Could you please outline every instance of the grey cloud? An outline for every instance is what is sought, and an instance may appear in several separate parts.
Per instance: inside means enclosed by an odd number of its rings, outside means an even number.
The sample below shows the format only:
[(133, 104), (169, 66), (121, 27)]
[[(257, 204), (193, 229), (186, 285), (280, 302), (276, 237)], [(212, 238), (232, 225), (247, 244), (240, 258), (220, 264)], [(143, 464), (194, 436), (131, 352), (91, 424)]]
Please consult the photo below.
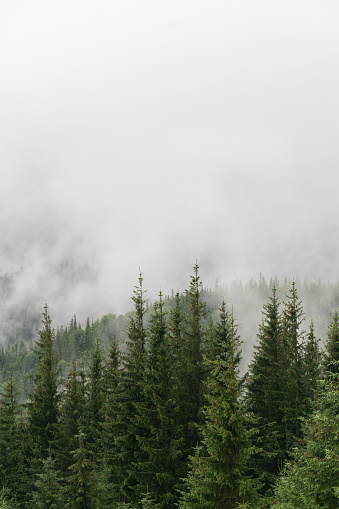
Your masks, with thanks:
[(0, 259), (3, 272), (23, 268), (21, 293), (34, 293), (40, 306), (47, 300), (60, 319), (73, 313), (126, 312), (140, 266), (151, 297), (156, 295), (160, 286), (166, 291), (186, 286), (193, 262), (199, 259), (205, 284), (213, 286), (217, 276), (220, 282), (266, 275), (339, 278), (335, 263), (339, 248), (336, 238), (338, 208), (337, 194), (339, 86), (337, 17), (339, 8), (334, 2), (253, 2), (131, 1), (121, 3), (62, 1), (54, 3), (34, 1), (27, 4), (20, 2), (5, 3), (0, 18), (0, 55), (2, 70), (0, 85), (0, 118), (2, 179), (0, 207), (1, 248)]

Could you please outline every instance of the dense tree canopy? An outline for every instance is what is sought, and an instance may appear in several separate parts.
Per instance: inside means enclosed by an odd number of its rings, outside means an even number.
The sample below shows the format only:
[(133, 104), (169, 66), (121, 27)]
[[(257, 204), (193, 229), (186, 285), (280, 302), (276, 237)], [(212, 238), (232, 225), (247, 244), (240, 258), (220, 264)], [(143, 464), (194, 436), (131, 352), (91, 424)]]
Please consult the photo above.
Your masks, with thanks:
[(16, 343), (0, 350), (0, 469), (1, 507), (27, 509), (35, 506), (80, 509), (131, 509), (212, 508), (267, 507), (274, 502), (276, 507), (302, 509), (337, 509), (339, 498), (337, 428), (339, 410), (338, 389), (339, 314), (333, 309), (327, 311), (328, 332), (324, 356), (315, 332), (316, 323), (312, 318), (307, 333), (302, 326), (306, 316), (295, 282), (291, 283), (284, 302), (283, 286), (276, 280), (267, 284), (264, 278), (240, 290), (249, 302), (256, 291), (265, 299), (262, 320), (258, 328), (257, 341), (247, 371), (241, 360), (241, 343), (249, 350), (244, 326), (237, 327), (233, 312), (220, 295), (220, 287), (214, 293), (203, 288), (196, 263), (187, 292), (166, 297), (160, 292), (158, 301), (147, 304), (141, 273), (132, 297), (134, 310), (124, 317), (106, 315), (95, 321), (88, 319), (84, 330), (74, 315), (67, 327), (53, 329), (47, 305), (44, 309), (41, 329), (34, 344)]

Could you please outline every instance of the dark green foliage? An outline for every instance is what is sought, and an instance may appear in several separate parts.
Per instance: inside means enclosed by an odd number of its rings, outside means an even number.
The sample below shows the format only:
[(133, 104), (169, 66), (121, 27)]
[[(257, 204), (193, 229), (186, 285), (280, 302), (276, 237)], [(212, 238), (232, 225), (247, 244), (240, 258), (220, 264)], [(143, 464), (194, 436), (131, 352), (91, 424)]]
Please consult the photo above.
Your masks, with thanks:
[(311, 417), (302, 421), (303, 434), (304, 438), (300, 446), (294, 451), (292, 460), (287, 463), (275, 490), (275, 508), (280, 509), (337, 509), (339, 504), (339, 392), (338, 379), (332, 378), (321, 382), (318, 400), (318, 408)]
[(173, 384), (173, 374), (174, 360), (169, 344), (169, 340), (163, 307), (162, 295), (160, 291), (159, 302), (154, 305), (154, 311), (149, 323), (148, 344), (148, 355), (144, 385), (145, 400), (139, 408), (139, 416), (144, 432), (139, 438), (141, 449), (143, 453), (142, 461), (138, 463), (138, 479), (139, 483), (138, 492), (141, 499), (148, 489), (157, 508), (168, 509), (174, 507), (177, 498), (176, 485), (180, 477), (184, 475), (183, 466), (183, 432), (182, 427), (179, 423), (179, 411), (175, 388)]
[(325, 371), (329, 373), (339, 373), (338, 363), (339, 359), (339, 316), (338, 311), (335, 311), (332, 318), (328, 328), (326, 347), (325, 356)]
[(11, 498), (10, 490), (3, 488), (2, 489), (0, 493), (0, 509), (19, 509), (20, 506)]
[[(331, 375), (337, 370), (335, 349), (338, 343), (339, 317), (335, 314), (330, 325), (326, 353), (327, 379), (324, 392), (320, 383), (319, 348), (312, 320), (307, 334), (302, 331), (303, 310), (294, 283), (280, 315), (275, 287), (266, 307), (248, 377), (239, 378), (240, 342), (232, 314), (227, 313), (224, 301), (217, 316), (216, 302), (219, 293), (203, 289), (195, 264), (188, 291), (183, 294), (160, 299), (154, 306), (150, 305), (151, 317), (147, 319), (141, 274), (133, 295), (134, 311), (124, 317), (108, 314), (95, 321), (87, 319), (86, 328), (82, 329), (75, 314), (66, 328), (58, 327), (55, 338), (46, 306), (43, 318), (43, 326), (33, 352), (27, 343), (16, 343), (0, 349), (0, 484), (4, 487), (2, 504), (21, 509), (44, 507), (119, 509), (171, 509), (178, 501), (179, 493), (183, 492), (181, 507), (212, 508), (263, 507), (272, 501), (272, 486), (284, 461), (288, 468), (276, 491), (276, 502), (279, 508), (294, 502), (296, 508), (336, 508), (337, 496), (335, 474), (339, 472), (335, 436), (321, 418), (335, 425), (339, 405), (335, 399)], [(261, 275), (259, 283), (233, 287), (245, 303), (244, 310), (253, 309), (255, 297), (266, 298), (270, 287)], [(270, 496), (257, 501), (249, 473), (262, 482), (262, 491)], [(325, 475), (324, 493), (319, 495), (323, 471)], [(311, 422), (306, 416), (316, 406), (316, 412)], [(60, 384), (58, 364), (66, 379)], [(248, 344), (246, 324), (242, 325), (243, 336)], [(319, 477), (312, 492), (311, 482), (315, 475)], [(64, 358), (59, 365), (54, 350)], [(291, 458), (291, 446), (300, 445)], [(299, 497), (290, 497), (294, 485)], [(246, 379), (247, 397), (241, 391)], [(279, 293), (287, 286), (287, 281), (280, 285)], [(19, 404), (27, 394), (28, 404)], [(23, 381), (31, 373), (33, 382)], [(9, 373), (19, 376), (17, 384)], [(125, 336), (129, 344), (125, 350)]]
[(86, 403), (86, 425), (87, 445), (93, 452), (96, 457), (99, 453), (100, 449), (100, 442), (99, 442), (102, 431), (105, 399), (103, 375), (103, 356), (99, 342), (97, 339), (95, 348), (92, 354), (88, 377), (88, 383), (86, 387), (87, 398)]
[(320, 355), (318, 345), (318, 341), (315, 337), (313, 323), (311, 322), (309, 333), (305, 336), (304, 332), (300, 330), (304, 315), (302, 305), (298, 298), (297, 292), (294, 282), (286, 301), (282, 316), (279, 312), (275, 286), (273, 286), (269, 304), (264, 306), (264, 318), (258, 334), (259, 343), (254, 349), (254, 357), (249, 369), (247, 384), (248, 408), (258, 418), (257, 439), (258, 446), (262, 448), (262, 452), (254, 457), (252, 463), (253, 472), (263, 483), (262, 491), (268, 495), (272, 495), (271, 489), (277, 475), (295, 442), (297, 438), (301, 436), (301, 424), (300, 417), (305, 416), (311, 411), (311, 402), (320, 372)]
[[(209, 331), (208, 343), (205, 348), (205, 354), (208, 359), (212, 361), (216, 359), (218, 355), (223, 360), (228, 360), (232, 358), (233, 369), (238, 370), (241, 359), (240, 340), (234, 320), (233, 313), (229, 314), (226, 309), (226, 304), (223, 300), (221, 306), (219, 309), (219, 319), (216, 324), (211, 320)], [(238, 345), (235, 350), (234, 345)], [(233, 350), (233, 357), (231, 356)]]
[(210, 371), (205, 385), (207, 402), (203, 409), (204, 423), (200, 428), (203, 439), (201, 447), (196, 448), (195, 455), (191, 457), (191, 469), (186, 480), (186, 490), (183, 494), (179, 506), (183, 509), (211, 508), (216, 509), (236, 509), (239, 502), (244, 502), (253, 498), (255, 491), (250, 480), (246, 475), (248, 467), (248, 461), (251, 451), (250, 434), (245, 425), (245, 417), (240, 401), (240, 382), (238, 373), (235, 366), (239, 350), (239, 345), (233, 324), (233, 320), (229, 323), (227, 318), (224, 302), (221, 311), (221, 327), (217, 327), (218, 334), (215, 349), (216, 357), (212, 360), (206, 360), (206, 366)]
[(120, 353), (117, 345), (114, 339), (109, 352), (103, 370), (104, 409), (103, 407), (103, 419), (101, 439), (101, 464), (105, 479), (105, 483), (109, 484), (110, 488), (110, 493), (108, 493), (106, 498), (109, 502), (111, 496), (114, 500), (118, 498), (118, 492), (117, 485), (119, 481), (119, 471), (117, 472), (116, 458), (117, 450), (116, 451), (115, 434), (117, 433), (118, 407), (117, 393), (121, 375), (120, 368), (121, 362)]
[(203, 417), (201, 412), (203, 404), (203, 375), (204, 371), (203, 360), (203, 350), (205, 338), (205, 332), (203, 326), (203, 318), (205, 311), (205, 304), (201, 301), (200, 296), (201, 282), (198, 274), (199, 266), (196, 264), (193, 268), (194, 274), (191, 278), (190, 286), (187, 292), (188, 310), (184, 324), (183, 333), (183, 342), (180, 354), (182, 355), (181, 376), (179, 392), (181, 396), (180, 405), (180, 412), (186, 427), (185, 438), (186, 442), (184, 450), (192, 452), (194, 447), (199, 443), (199, 437), (197, 423), (201, 424)]
[(41, 472), (36, 475), (37, 479), (35, 482), (35, 490), (32, 497), (34, 506), (40, 509), (64, 509), (65, 506), (63, 496), (62, 485), (60, 475), (56, 468), (55, 461), (50, 454), (46, 459), (42, 461), (42, 465)]
[(18, 498), (21, 502), (27, 498), (27, 494), (32, 488), (29, 466), (29, 459), (27, 454), (29, 442), (26, 431), (26, 427), (20, 415), (22, 409), (18, 403), (16, 387), (11, 374), (8, 381), (2, 392), (0, 404), (0, 488), (6, 489), (7, 493), (7, 502), (11, 501), (11, 506), (18, 507), (13, 498)]
[(19, 409), (15, 385), (12, 374), (9, 379), (1, 395), (0, 406), (0, 451), (1, 485), (11, 489), (15, 489), (18, 483), (17, 470), (17, 459), (20, 453), (20, 439), (18, 431), (18, 417)]
[(312, 402), (314, 398), (318, 382), (321, 376), (321, 363), (322, 357), (319, 345), (320, 340), (315, 337), (313, 320), (311, 320), (308, 334), (307, 332), (304, 350), (304, 363), (305, 373), (304, 390), (306, 401), (306, 414), (310, 413), (312, 409)]
[(295, 438), (301, 437), (301, 422), (299, 418), (306, 415), (307, 411), (307, 404), (309, 396), (309, 386), (306, 381), (306, 371), (304, 354), (305, 342), (305, 335), (304, 331), (300, 330), (301, 325), (304, 320), (304, 314), (302, 304), (298, 297), (297, 290), (293, 281), (283, 312), (282, 319), (282, 344), (283, 348), (282, 375), (282, 379), (284, 386), (282, 397), (284, 417), (284, 422), (286, 442), (285, 446), (287, 450), (291, 450), (295, 443)]
[(84, 422), (86, 414), (85, 385), (85, 375), (83, 369), (79, 370), (77, 368), (76, 360), (73, 360), (72, 369), (68, 375), (62, 397), (60, 409), (60, 414), (57, 437), (55, 448), (59, 467), (66, 476), (69, 475), (69, 468), (73, 462), (73, 457), (72, 453), (76, 448), (78, 444), (77, 436), (79, 431), (79, 426)]
[(248, 409), (255, 415), (258, 420), (256, 440), (257, 445), (263, 450), (253, 457), (251, 464), (255, 476), (263, 482), (262, 492), (271, 494), (270, 490), (281, 465), (286, 457), (284, 418), (284, 410), (282, 404), (285, 392), (283, 368), (285, 357), (282, 339), (282, 326), (275, 286), (273, 286), (269, 303), (264, 306), (262, 323), (259, 328), (258, 343), (254, 348), (253, 359), (249, 367), (247, 382)]
[(146, 353), (145, 349), (146, 339), (146, 331), (144, 327), (144, 318), (146, 312), (144, 294), (142, 284), (143, 280), (140, 273), (139, 284), (134, 290), (133, 300), (135, 307), (135, 313), (130, 319), (128, 330), (128, 336), (127, 351), (123, 359), (123, 369), (117, 391), (117, 402), (118, 410), (114, 433), (116, 453), (116, 467), (115, 476), (121, 501), (135, 502), (138, 483), (136, 472), (138, 463), (142, 461), (143, 455), (140, 449), (140, 444), (137, 437), (144, 435), (138, 417), (138, 409), (145, 400), (144, 387), (144, 380), (146, 364)]
[(42, 324), (43, 328), (39, 333), (40, 340), (35, 342), (35, 351), (38, 357), (38, 364), (34, 378), (34, 387), (28, 407), (29, 413), (29, 428), (32, 439), (40, 449), (43, 457), (45, 457), (49, 448), (54, 442), (59, 412), (58, 406), (60, 398), (58, 391), (58, 369), (57, 362), (54, 351), (54, 334), (51, 327), (51, 320), (48, 313), (47, 304), (44, 309)]
[(85, 441), (86, 437), (81, 428), (76, 438), (78, 442), (77, 447), (72, 453), (73, 455), (73, 462), (70, 468), (71, 474), (68, 479), (68, 484), (65, 491), (66, 504), (65, 507), (71, 509), (100, 509), (100, 502), (98, 498), (97, 482), (95, 469), (92, 456), (90, 452), (86, 447)]

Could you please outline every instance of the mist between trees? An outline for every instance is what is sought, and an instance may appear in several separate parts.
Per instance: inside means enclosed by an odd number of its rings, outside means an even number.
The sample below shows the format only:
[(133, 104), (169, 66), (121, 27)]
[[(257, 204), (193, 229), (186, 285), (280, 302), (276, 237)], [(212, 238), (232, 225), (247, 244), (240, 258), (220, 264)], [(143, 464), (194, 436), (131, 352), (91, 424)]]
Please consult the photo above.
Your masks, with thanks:
[[(260, 278), (245, 285), (238, 281), (229, 287), (204, 288), (195, 264), (187, 291), (164, 296), (160, 292), (157, 302), (148, 301), (141, 273), (132, 295), (133, 309), (125, 315), (107, 314), (96, 320), (88, 318), (82, 325), (74, 315), (68, 325), (54, 327), (46, 304), (37, 336), (32, 333), (38, 319), (25, 308), (16, 308), (7, 320), (2, 333), (8, 344), (0, 350), (1, 401), (0, 408), (0, 456), (2, 507), (13, 508), (47, 507), (62, 508), (226, 508), (253, 507), (337, 508), (339, 500), (338, 461), (339, 403), (338, 380), (339, 342), (338, 285)], [(13, 278), (2, 277), (2, 294), (10, 295)]]

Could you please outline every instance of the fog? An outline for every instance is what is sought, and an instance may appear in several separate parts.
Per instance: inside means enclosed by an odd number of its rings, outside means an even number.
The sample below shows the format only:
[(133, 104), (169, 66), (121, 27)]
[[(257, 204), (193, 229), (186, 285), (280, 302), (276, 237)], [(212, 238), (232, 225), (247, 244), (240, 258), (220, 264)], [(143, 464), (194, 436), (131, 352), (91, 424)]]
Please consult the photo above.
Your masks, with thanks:
[(108, 312), (123, 313), (130, 309), (132, 291), (141, 269), (149, 297), (154, 299), (161, 286), (164, 293), (187, 288), (192, 265), (198, 260), (204, 285), (213, 288), (217, 277), (220, 285), (259, 276), (339, 280), (338, 198), (339, 72), (339, 4), (333, 1), (273, 1), (129, 0), (119, 2), (78, 0), (40, 1), (3, 0), (0, 9), (0, 159), (1, 169), (0, 232), (0, 273), (21, 271), (13, 299), (30, 299), (40, 310), (47, 301), (54, 317), (61, 322), (73, 314), (96, 317)]

